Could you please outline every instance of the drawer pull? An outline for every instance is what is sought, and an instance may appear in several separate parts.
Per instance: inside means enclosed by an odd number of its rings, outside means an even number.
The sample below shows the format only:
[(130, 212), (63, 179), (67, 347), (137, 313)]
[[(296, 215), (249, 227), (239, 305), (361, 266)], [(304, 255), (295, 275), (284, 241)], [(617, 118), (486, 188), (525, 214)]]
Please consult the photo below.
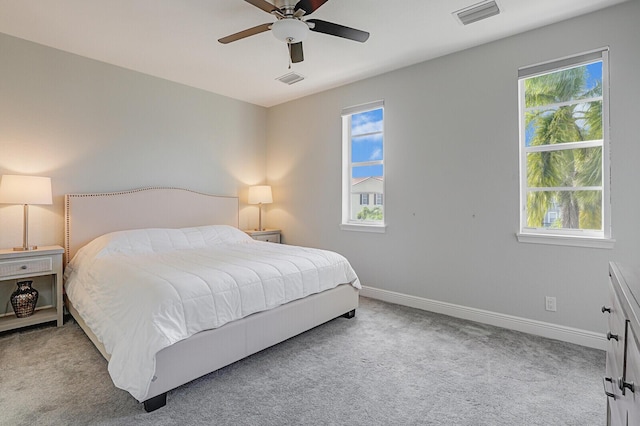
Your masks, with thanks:
[(602, 313), (608, 312), (609, 313), (611, 313), (611, 308), (604, 306), (603, 305), (601, 309)]
[(635, 392), (635, 386), (633, 382), (626, 382), (621, 376), (618, 381), (618, 385), (624, 396), (625, 390), (625, 389), (629, 389), (631, 392)]
[(23, 265), (19, 268), (22, 270), (24, 270), (28, 269), (28, 266), (27, 265)]
[(616, 339), (614, 340), (619, 341), (619, 336), (617, 334), (613, 334), (609, 331), (606, 336), (607, 338), (607, 340)]
[[(612, 378), (610, 377), (603, 377), (603, 386), (605, 395), (614, 399), (616, 398), (614, 393), (612, 392), (608, 392), (606, 382), (612, 383)], [(613, 389), (613, 383), (612, 385), (612, 391)]]

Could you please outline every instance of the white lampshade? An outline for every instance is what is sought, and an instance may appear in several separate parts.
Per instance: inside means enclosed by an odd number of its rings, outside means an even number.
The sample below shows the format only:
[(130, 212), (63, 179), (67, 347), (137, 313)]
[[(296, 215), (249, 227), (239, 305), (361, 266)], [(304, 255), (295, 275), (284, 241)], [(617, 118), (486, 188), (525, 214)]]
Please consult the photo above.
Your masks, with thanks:
[(51, 178), (47, 177), (28, 176), (16, 175), (3, 175), (0, 181), (0, 203), (7, 204), (20, 204), (25, 205), (30, 204), (34, 205), (37, 204), (48, 205), (52, 204), (52, 199)]
[(274, 36), (279, 40), (291, 43), (295, 43), (303, 41), (307, 36), (310, 28), (303, 22), (297, 19), (289, 19), (282, 19), (277, 21), (272, 24), (271, 30)]
[(249, 188), (248, 199), (248, 204), (267, 204), (273, 202), (271, 186), (267, 185), (260, 185), (258, 186), (253, 186)]
[(23, 226), (23, 245), (20, 247), (15, 247), (14, 250), (21, 251), (36, 250), (37, 246), (28, 244), (28, 234), (29, 204), (39, 204), (48, 205), (52, 204), (52, 198), (51, 179), (48, 177), (24, 176), (20, 175), (3, 175), (0, 181), (0, 203), (7, 204), (22, 204), (24, 213)]

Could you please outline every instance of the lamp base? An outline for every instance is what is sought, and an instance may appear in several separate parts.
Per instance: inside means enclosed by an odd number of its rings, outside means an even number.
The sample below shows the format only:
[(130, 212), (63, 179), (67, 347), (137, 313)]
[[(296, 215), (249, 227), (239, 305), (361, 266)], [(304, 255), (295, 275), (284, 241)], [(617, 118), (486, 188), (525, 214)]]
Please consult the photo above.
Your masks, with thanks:
[(38, 247), (35, 245), (31, 246), (23, 247), (15, 247), (14, 246), (13, 251), (30, 251), (37, 250)]

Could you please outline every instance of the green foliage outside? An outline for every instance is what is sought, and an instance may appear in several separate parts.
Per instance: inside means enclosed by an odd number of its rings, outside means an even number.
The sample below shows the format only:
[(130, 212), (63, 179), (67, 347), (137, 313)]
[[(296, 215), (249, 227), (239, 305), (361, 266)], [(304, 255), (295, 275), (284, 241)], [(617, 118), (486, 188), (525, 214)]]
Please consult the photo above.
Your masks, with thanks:
[[(602, 82), (600, 81), (590, 90), (585, 89), (588, 76), (586, 65), (532, 78), (525, 80), (525, 106), (529, 108), (525, 114), (526, 129), (533, 132), (528, 146), (549, 145), (602, 139), (602, 101), (595, 101), (579, 103), (574, 101), (602, 96)], [(544, 188), (569, 188), (602, 185), (602, 147), (594, 147), (527, 153), (527, 183), (529, 187)], [(602, 190), (586, 190), (580, 191), (566, 190), (550, 191), (530, 191), (527, 195), (527, 227), (542, 227), (546, 212), (555, 205), (560, 211), (560, 218), (551, 227), (602, 230)], [(568, 101), (568, 105), (556, 106), (563, 103)]]
[(357, 215), (357, 220), (379, 220), (379, 221), (383, 220), (383, 213), (381, 207), (376, 207), (370, 210), (368, 207), (364, 207)]

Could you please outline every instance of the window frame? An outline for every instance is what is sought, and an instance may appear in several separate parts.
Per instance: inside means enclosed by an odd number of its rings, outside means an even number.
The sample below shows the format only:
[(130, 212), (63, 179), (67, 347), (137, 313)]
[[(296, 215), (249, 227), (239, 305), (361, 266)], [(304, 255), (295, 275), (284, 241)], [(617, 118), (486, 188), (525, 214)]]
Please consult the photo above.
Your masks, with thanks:
[[(611, 215), (610, 178), (609, 104), (609, 48), (603, 48), (591, 51), (521, 68), (518, 70), (519, 154), (519, 185), (520, 189), (519, 202), (520, 219), (517, 239), (521, 242), (601, 248), (612, 248), (615, 241), (612, 237)], [(602, 230), (532, 228), (527, 226), (527, 196), (529, 189), (527, 179), (527, 154), (535, 152), (548, 152), (590, 147), (602, 147), (602, 186), (583, 188), (579, 187), (571, 188), (572, 191), (591, 189), (602, 190)], [(526, 147), (525, 98), (525, 80), (529, 78), (602, 61), (602, 140), (590, 141), (569, 142), (560, 144)], [(568, 190), (568, 188), (545, 188), (546, 191)], [(586, 103), (594, 99), (581, 99), (579, 103)]]
[[(342, 218), (340, 226), (340, 230), (382, 233), (386, 232), (386, 210), (385, 208), (382, 221), (372, 221), (351, 219), (352, 173), (353, 166), (352, 157), (351, 117), (356, 114), (379, 109), (382, 109), (382, 139), (383, 153), (382, 160), (376, 160), (368, 163), (373, 163), (382, 165), (382, 194), (385, 195), (385, 180), (386, 168), (385, 164), (386, 150), (385, 124), (386, 118), (383, 99), (355, 106), (344, 108), (341, 113), (342, 121)], [(362, 163), (357, 163), (362, 166)]]

